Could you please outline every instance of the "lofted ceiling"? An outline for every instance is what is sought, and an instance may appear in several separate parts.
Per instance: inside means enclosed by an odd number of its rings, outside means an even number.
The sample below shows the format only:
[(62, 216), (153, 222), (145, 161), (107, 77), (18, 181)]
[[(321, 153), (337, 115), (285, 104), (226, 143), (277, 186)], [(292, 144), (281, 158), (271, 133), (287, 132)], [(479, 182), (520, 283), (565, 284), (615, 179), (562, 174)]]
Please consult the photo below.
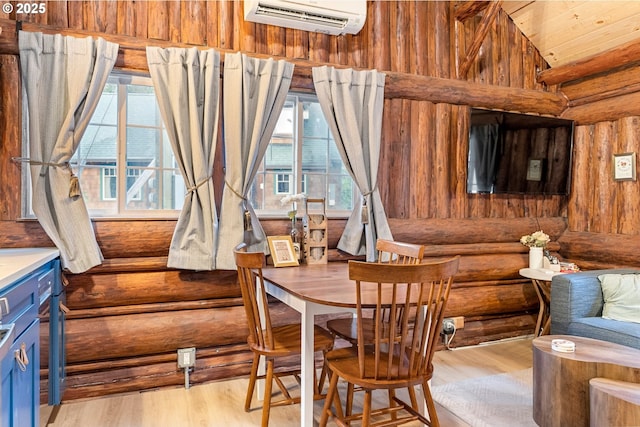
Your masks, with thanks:
[(502, 9), (507, 13), (522, 32), (536, 47), (551, 67), (560, 66), (594, 56), (637, 40), (640, 44), (640, 1), (621, 1), (617, 0), (605, 1), (596, 0), (576, 1), (555, 0), (513, 1), (502, 1)]

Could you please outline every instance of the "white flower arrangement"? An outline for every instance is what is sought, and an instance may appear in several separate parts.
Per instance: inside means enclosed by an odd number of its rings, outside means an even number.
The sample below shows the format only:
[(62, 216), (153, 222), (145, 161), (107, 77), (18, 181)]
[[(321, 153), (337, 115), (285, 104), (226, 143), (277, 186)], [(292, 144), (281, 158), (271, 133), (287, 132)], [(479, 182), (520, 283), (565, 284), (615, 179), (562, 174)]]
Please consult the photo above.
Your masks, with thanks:
[(541, 230), (540, 230), (528, 235), (522, 236), (519, 242), (528, 247), (539, 247), (544, 248), (550, 240), (550, 237)]
[(303, 201), (308, 197), (303, 193), (298, 194), (288, 195), (283, 197), (281, 200), (281, 205), (283, 206), (289, 204), (294, 204), (292, 210), (288, 211), (288, 217), (292, 220), (294, 219), (297, 213), (296, 204)]

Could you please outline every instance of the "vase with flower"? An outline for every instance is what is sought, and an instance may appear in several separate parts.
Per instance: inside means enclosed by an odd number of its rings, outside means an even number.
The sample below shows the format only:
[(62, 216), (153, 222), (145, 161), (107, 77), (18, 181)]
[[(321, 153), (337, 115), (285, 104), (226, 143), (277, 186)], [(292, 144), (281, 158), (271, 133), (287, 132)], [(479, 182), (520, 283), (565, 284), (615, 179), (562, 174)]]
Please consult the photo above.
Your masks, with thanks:
[(297, 204), (302, 202), (306, 199), (306, 195), (302, 193), (298, 194), (288, 195), (281, 199), (281, 205), (292, 204), (292, 209), (288, 211), (287, 215), (291, 223), (289, 233), (297, 256), (299, 261), (301, 260), (303, 234), (300, 226), (297, 220)]
[(529, 248), (529, 268), (538, 269), (543, 267), (543, 252), (550, 240), (550, 237), (541, 230), (540, 230), (528, 235), (522, 236), (520, 240), (521, 243)]

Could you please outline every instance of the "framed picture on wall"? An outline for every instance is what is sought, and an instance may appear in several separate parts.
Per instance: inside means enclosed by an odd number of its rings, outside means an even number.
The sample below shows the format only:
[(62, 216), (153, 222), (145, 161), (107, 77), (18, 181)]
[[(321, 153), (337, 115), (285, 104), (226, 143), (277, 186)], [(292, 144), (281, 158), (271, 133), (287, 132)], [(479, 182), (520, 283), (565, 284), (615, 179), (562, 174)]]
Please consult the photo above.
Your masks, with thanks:
[(299, 265), (295, 250), (290, 236), (269, 236), (267, 237), (272, 259), (275, 267), (297, 266)]
[(636, 181), (636, 152), (631, 152), (629, 153), (622, 153), (613, 155), (613, 170), (614, 180), (621, 181)]

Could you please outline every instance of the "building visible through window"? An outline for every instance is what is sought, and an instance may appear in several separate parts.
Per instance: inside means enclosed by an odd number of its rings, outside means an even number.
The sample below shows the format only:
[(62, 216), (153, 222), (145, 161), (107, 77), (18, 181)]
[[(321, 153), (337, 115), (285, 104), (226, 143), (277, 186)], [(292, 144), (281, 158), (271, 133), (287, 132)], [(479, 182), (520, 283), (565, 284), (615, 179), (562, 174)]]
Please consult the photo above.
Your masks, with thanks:
[(177, 167), (159, 112), (154, 91), (149, 78), (113, 73), (105, 87), (96, 110), (71, 162), (78, 177), (86, 204), (91, 216), (149, 216), (159, 214), (175, 216), (182, 205), (186, 191), (183, 179)]
[(312, 198), (325, 198), (328, 211), (334, 215), (348, 215), (354, 206), (355, 186), (342, 161), (316, 97), (311, 95), (290, 94), (281, 113), (270, 143), (255, 179), (249, 195), (251, 202), (259, 214), (282, 214), (290, 210), (292, 206), (283, 206), (280, 202), (284, 195), (302, 193)]

